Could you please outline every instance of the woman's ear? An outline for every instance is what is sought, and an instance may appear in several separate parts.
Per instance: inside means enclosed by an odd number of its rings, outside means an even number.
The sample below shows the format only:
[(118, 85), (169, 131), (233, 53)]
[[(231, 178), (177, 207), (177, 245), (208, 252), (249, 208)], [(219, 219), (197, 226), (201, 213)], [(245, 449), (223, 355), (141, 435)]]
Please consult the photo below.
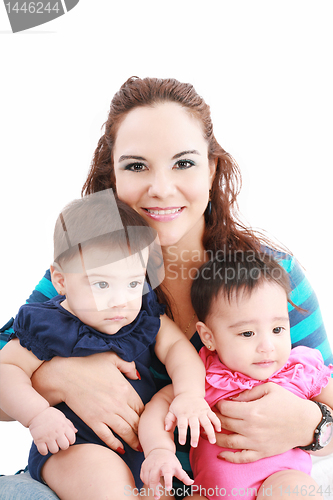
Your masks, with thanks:
[(214, 180), (216, 172), (218, 160), (218, 158), (217, 158), (213, 160), (210, 160), (209, 165), (209, 171), (210, 171), (209, 175), (210, 185), (210, 189), (212, 189), (212, 187)]
[(63, 271), (61, 269), (57, 263), (55, 263), (50, 266), (51, 278), (52, 283), (59, 295), (65, 295), (66, 293), (65, 279)]
[(209, 350), (213, 351), (216, 349), (213, 334), (206, 324), (200, 321), (196, 323), (196, 328), (198, 333), (203, 343)]

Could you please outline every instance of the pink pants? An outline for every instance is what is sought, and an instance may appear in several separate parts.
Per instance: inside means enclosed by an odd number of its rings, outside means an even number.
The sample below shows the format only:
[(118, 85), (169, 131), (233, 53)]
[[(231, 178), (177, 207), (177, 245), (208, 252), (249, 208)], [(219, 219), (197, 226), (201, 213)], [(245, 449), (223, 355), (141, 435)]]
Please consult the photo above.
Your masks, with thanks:
[(262, 459), (252, 463), (242, 464), (235, 464), (216, 458), (221, 451), (220, 447), (210, 444), (206, 439), (200, 438), (198, 448), (191, 448), (190, 455), (191, 465), (195, 480), (193, 493), (198, 493), (212, 500), (222, 500), (221, 497), (242, 498), (255, 498), (263, 482), (274, 473), (284, 470), (290, 470), (290, 469), (302, 471), (310, 475), (311, 471), (312, 463), (310, 455), (304, 451), (297, 448), (282, 454)]

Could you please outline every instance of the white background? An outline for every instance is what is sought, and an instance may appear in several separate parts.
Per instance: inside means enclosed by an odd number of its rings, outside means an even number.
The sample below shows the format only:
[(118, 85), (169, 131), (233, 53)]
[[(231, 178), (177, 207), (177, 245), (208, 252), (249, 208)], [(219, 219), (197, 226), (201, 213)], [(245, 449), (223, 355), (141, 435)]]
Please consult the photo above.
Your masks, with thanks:
[[(239, 208), (249, 224), (266, 230), (289, 248), (305, 268), (319, 298), (328, 332), (332, 342), (331, 292), (332, 274), (331, 252), (332, 180), (332, 151), (333, 81), (332, 62), (333, 34), (332, 25), (333, 9), (331, 1), (283, 0), (211, 0), (196, 2), (186, 0), (113, 2), (97, 0), (83, 0), (69, 13), (45, 25), (12, 35), (4, 4), (0, 4), (0, 51), (1, 55), (0, 104), (0, 154), (1, 280), (0, 323), (4, 324), (27, 298), (51, 262), (53, 225), (60, 209), (69, 201), (79, 196), (112, 96), (126, 79), (132, 75), (170, 77), (191, 82), (211, 107), (216, 136), (221, 145), (235, 157), (243, 173), (243, 187)], [(0, 474), (12, 473), (26, 465), (30, 440), (29, 433), (17, 423), (0, 423)]]

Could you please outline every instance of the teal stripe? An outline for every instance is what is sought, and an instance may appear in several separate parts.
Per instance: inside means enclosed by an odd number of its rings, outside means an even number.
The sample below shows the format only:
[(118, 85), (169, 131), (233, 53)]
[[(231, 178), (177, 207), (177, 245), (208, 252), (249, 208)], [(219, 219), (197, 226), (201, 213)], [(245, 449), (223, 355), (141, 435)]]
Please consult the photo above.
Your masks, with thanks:
[(47, 279), (48, 278), (43, 277), (36, 287), (35, 290), (41, 293), (50, 299), (56, 296), (57, 292), (52, 283), (52, 282)]
[(191, 469), (189, 457), (189, 453), (184, 452), (176, 451), (176, 455), (182, 466), (185, 471), (190, 471)]
[(295, 264), (295, 257), (290, 258), (292, 259), (282, 259), (278, 261), (281, 266), (289, 273), (291, 272)]
[(7, 343), (7, 341), (3, 340), (0, 340), (0, 351)]
[[(317, 346), (317, 349), (320, 350), (321, 353), (323, 357), (324, 361), (329, 358), (330, 358), (331, 354), (331, 349), (330, 344), (328, 338), (326, 338), (321, 344)], [(333, 373), (332, 376), (333, 378)]]
[(169, 376), (165, 374), (162, 374), (158, 372), (151, 367), (149, 369), (153, 375), (154, 377), (154, 378), (158, 379), (167, 380), (171, 380)]
[(303, 303), (312, 295), (313, 291), (307, 279), (308, 278), (304, 278), (300, 284), (290, 293), (290, 298), (295, 304), (300, 305)]
[(322, 326), (322, 322), (323, 324), (321, 313), (318, 307), (311, 315), (292, 327), (291, 330), (291, 335), (293, 343), (296, 343), (304, 338), (304, 334), (306, 331), (308, 336), (309, 335)]

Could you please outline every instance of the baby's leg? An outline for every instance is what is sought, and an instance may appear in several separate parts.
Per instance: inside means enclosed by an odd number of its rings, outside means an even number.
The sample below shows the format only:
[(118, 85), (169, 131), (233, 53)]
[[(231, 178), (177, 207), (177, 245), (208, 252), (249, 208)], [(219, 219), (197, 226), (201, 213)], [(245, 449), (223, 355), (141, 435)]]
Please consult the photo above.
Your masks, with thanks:
[(43, 479), (52, 490), (59, 496), (61, 500), (122, 500), (133, 497), (138, 490), (136, 490), (134, 480), (130, 470), (122, 459), (114, 452), (108, 448), (94, 444), (81, 444), (71, 446), (69, 449), (60, 451), (48, 459), (43, 467), (42, 471)]
[(293, 498), (297, 500), (300, 498), (309, 498), (309, 500), (322, 500), (322, 496), (318, 484), (307, 474), (303, 472), (295, 470), (285, 470), (273, 474), (265, 480), (259, 489), (257, 499), (260, 500), (270, 500), (274, 499), (279, 500), (290, 500)]

